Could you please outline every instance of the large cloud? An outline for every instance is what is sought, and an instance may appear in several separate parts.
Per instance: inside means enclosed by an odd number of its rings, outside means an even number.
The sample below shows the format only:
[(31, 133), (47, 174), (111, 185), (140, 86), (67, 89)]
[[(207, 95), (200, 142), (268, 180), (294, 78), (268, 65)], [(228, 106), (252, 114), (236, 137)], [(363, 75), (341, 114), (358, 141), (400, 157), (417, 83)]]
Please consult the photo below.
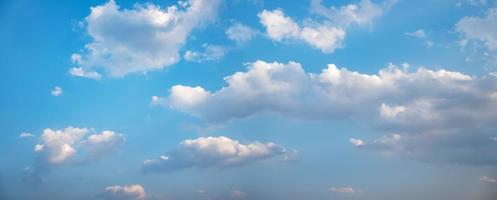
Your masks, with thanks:
[(431, 70), (424, 68), (409, 70), (407, 65), (402, 68), (392, 65), (372, 75), (348, 70), (331, 64), (319, 74), (306, 73), (299, 63), (291, 62), (286, 64), (257, 61), (248, 65), (248, 72), (238, 72), (226, 78), (227, 85), (214, 93), (199, 87), (177, 85), (171, 88), (169, 97), (155, 99), (161, 104), (188, 113), (208, 121), (217, 123), (264, 113), (275, 113), (289, 117), (313, 119), (350, 119), (365, 123), (371, 127), (372, 131), (386, 135), (370, 143), (361, 139), (352, 139), (352, 143), (365, 149), (372, 149), (406, 156), (410, 158), (434, 162), (452, 162), (457, 163), (497, 165), (497, 145), (496, 138), (497, 112), (497, 78), (494, 73), (480, 77), (470, 76), (462, 73), (443, 70)]
[(192, 30), (198, 27), (211, 22), (215, 19), (221, 0), (195, 0), (183, 1), (177, 6), (173, 5), (164, 9), (152, 4), (137, 5), (132, 9), (119, 9), (121, 8), (112, 0), (105, 4), (91, 8), (91, 14), (85, 18), (86, 30), (92, 41), (86, 45), (83, 55), (77, 54), (72, 55), (73, 61), (80, 67), (69, 70), (72, 75), (91, 78), (100, 78), (100, 74), (93, 71), (99, 68), (103, 69), (109, 76), (119, 77), (130, 73), (145, 72), (163, 68), (178, 62), (180, 58), (178, 51), (185, 43)]
[(146, 198), (146, 194), (145, 190), (142, 185), (137, 184), (133, 184), (135, 185), (123, 185), (125, 186), (118, 185), (110, 186), (106, 188), (104, 192), (100, 195), (101, 198), (109, 200), (142, 200)]
[(273, 40), (278, 42), (290, 40), (304, 41), (315, 48), (319, 49), (324, 53), (332, 53), (337, 49), (342, 47), (346, 34), (346, 28), (352, 24), (363, 25), (370, 25), (374, 19), (380, 16), (392, 5), (394, 1), (388, 1), (383, 6), (374, 3), (368, 0), (363, 0), (357, 4), (350, 4), (338, 9), (333, 7), (327, 8), (321, 4), (321, 0), (311, 0), (311, 10), (320, 16), (324, 16), (325, 20), (319, 22), (311, 20), (307, 20), (301, 26), (290, 17), (286, 16), (282, 9), (276, 9), (272, 11), (264, 10), (258, 14), (261, 23), (266, 29), (267, 36)]
[(222, 136), (217, 137), (201, 137), (194, 139), (189, 139), (182, 141), (177, 149), (167, 154), (162, 156), (158, 159), (146, 160), (143, 167), (144, 172), (165, 172), (179, 169), (195, 167), (203, 168), (214, 167), (224, 168), (225, 167), (232, 167), (247, 164), (256, 161), (286, 154), (287, 150), (279, 145), (272, 143), (264, 143), (256, 142), (247, 144), (243, 144), (238, 141)]

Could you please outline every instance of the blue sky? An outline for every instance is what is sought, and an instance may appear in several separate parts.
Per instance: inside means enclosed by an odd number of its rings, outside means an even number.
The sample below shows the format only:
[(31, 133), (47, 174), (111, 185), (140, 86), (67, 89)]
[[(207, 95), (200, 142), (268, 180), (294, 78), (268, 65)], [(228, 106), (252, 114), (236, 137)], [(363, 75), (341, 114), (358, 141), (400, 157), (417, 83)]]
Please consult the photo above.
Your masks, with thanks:
[(0, 1), (0, 93), (0, 150), (3, 160), (0, 165), (0, 199), (235, 199), (345, 199), (413, 199), (491, 200), (497, 198), (497, 61), (497, 2), (489, 0), (428, 1), (386, 0), (313, 0), (291, 1), (276, 0), (96, 1), (8, 1)]

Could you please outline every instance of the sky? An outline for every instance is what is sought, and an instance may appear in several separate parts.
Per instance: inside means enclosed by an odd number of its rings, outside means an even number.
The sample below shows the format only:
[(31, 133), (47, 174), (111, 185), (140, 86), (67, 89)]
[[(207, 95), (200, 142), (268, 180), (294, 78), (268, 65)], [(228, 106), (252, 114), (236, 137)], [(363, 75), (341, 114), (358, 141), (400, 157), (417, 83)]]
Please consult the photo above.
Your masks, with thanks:
[(296, 1), (274, 0), (174, 0), (126, 1), (122, 0), (56, 1), (2, 0), (0, 4), (0, 141), (0, 199), (17, 200), (45, 199), (58, 200), (116, 200), (266, 200), (270, 199), (301, 200), (420, 200), (496, 200), (497, 194), (497, 2), (490, 0), (304, 0)]

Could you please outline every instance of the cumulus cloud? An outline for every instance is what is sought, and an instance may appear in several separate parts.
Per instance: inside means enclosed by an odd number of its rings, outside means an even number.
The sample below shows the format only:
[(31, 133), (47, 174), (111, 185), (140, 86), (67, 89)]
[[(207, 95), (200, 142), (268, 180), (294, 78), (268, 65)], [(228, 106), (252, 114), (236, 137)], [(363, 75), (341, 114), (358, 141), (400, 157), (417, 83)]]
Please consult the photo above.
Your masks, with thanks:
[(125, 186), (117, 185), (106, 187), (104, 192), (100, 195), (101, 198), (109, 200), (141, 200), (145, 199), (147, 195), (146, 194), (145, 190), (142, 185), (137, 184), (133, 184), (135, 185), (123, 185)]
[(363, 0), (357, 4), (351, 4), (338, 8), (332, 7), (328, 8), (322, 5), (321, 0), (311, 0), (311, 8), (312, 12), (326, 19), (322, 21), (308, 20), (301, 26), (290, 17), (286, 16), (282, 9), (277, 9), (270, 11), (264, 10), (258, 14), (261, 24), (265, 26), (268, 37), (279, 42), (287, 40), (292, 40), (303, 41), (320, 50), (324, 53), (332, 53), (337, 49), (342, 47), (346, 34), (346, 28), (355, 23), (360, 26), (365, 25), (371, 25), (374, 19), (380, 16), (393, 5), (394, 1), (385, 1), (383, 5), (376, 4), (368, 0)]
[[(40, 137), (40, 143), (34, 146), (34, 151), (37, 155), (37, 159), (35, 165), (31, 170), (28, 178), (35, 179), (39, 179), (41, 174), (56, 166), (73, 165), (83, 164), (100, 159), (109, 154), (117, 150), (117, 148), (123, 144), (125, 140), (124, 135), (115, 133), (111, 131), (104, 131), (98, 135), (98, 133), (92, 134), (93, 130), (86, 128), (68, 127), (62, 130), (45, 129)], [(89, 133), (90, 135), (86, 137)]]
[(144, 172), (167, 172), (173, 170), (195, 167), (202, 168), (206, 168), (215, 167), (219, 168), (239, 166), (251, 163), (257, 161), (283, 155), (288, 151), (286, 149), (274, 143), (266, 143), (256, 142), (245, 144), (243, 144), (238, 141), (222, 136), (217, 137), (201, 137), (194, 139), (188, 139), (181, 142), (178, 148), (157, 159), (147, 160), (144, 163), (143, 168)]
[(241, 23), (235, 23), (229, 27), (225, 32), (229, 39), (234, 41), (238, 43), (242, 43), (246, 42), (250, 40), (256, 36), (257, 32), (248, 26)]
[(104, 4), (91, 8), (91, 13), (83, 21), (86, 26), (86, 30), (92, 41), (86, 45), (82, 53), (73, 54), (72, 61), (79, 66), (70, 70), (71, 75), (92, 78), (100, 77), (95, 70), (100, 69), (110, 76), (115, 77), (120, 77), (130, 73), (137, 73), (160, 69), (178, 62), (180, 58), (178, 51), (182, 48), (191, 32), (196, 28), (212, 22), (216, 16), (221, 0), (198, 0), (180, 1), (179, 5), (174, 5), (164, 8), (150, 3), (146, 4), (137, 4), (131, 9), (121, 9), (115, 1), (111, 0)]
[(73, 158), (76, 154), (78, 148), (86, 151), (88, 157), (99, 157), (113, 151), (118, 147), (124, 143), (124, 136), (107, 130), (102, 132), (101, 134), (90, 134), (85, 140), (82, 139), (92, 131), (87, 128), (83, 128), (67, 127), (66, 129), (60, 130), (45, 129), (41, 137), (41, 143), (35, 145), (35, 150), (48, 164), (64, 164), (74, 162)]
[(468, 16), (463, 18), (457, 22), (456, 27), (456, 31), (462, 34), (463, 38), (461, 44), (465, 44), (469, 41), (475, 41), (483, 43), (486, 48), (492, 51), (497, 51), (497, 8), (491, 8), (486, 11), (485, 16), (479, 17), (472, 17)]
[(265, 26), (268, 37), (276, 41), (282, 41), (287, 39), (292, 40), (301, 40), (306, 42), (325, 53), (332, 53), (336, 49), (342, 47), (342, 42), (345, 37), (345, 31), (341, 28), (334, 27), (322, 24), (318, 24), (311, 26), (300, 26), (289, 17), (285, 16), (284, 12), (280, 9), (275, 9), (277, 10), (269, 11), (265, 10), (258, 14), (261, 23)]
[(194, 87), (179, 85), (172, 87), (168, 97), (157, 97), (165, 106), (188, 113), (212, 123), (220, 123), (235, 119), (239, 119), (263, 113), (272, 113), (294, 118), (323, 119), (329, 120), (340, 119), (348, 119), (366, 123), (372, 131), (386, 136), (370, 142), (357, 138), (353, 143), (363, 149), (376, 150), (404, 156), (414, 159), (432, 162), (443, 162), (486, 165), (497, 165), (497, 155), (490, 153), (497, 151), (497, 146), (492, 138), (496, 137), (497, 114), (493, 110), (497, 109), (497, 77), (491, 74), (479, 77), (446, 70), (432, 70), (421, 67), (413, 70), (392, 65), (380, 70), (378, 74), (365, 74), (353, 71), (330, 64), (318, 74), (306, 73), (300, 64), (295, 62), (283, 63), (258, 61), (248, 64), (247, 72), (238, 72), (225, 78), (228, 85), (212, 93), (199, 86)]
[(202, 52), (194, 51), (189, 50), (185, 52), (184, 57), (185, 60), (195, 62), (199, 62), (199, 63), (207, 61), (215, 61), (219, 60), (224, 56), (226, 52), (226, 48), (222, 46), (206, 44), (204, 44), (203, 47), (204, 48)]
[(57, 86), (55, 86), (51, 91), (51, 95), (54, 96), (59, 96), (61, 95), (63, 91), (61, 87)]

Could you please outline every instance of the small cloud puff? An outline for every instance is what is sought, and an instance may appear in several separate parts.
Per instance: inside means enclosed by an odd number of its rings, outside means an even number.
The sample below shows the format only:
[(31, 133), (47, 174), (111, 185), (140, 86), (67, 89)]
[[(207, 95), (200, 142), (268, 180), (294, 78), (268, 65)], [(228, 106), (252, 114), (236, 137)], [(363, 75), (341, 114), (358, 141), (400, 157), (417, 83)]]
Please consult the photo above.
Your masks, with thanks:
[(135, 185), (116, 185), (107, 187), (103, 193), (99, 195), (102, 198), (108, 200), (141, 200), (145, 199), (147, 195), (146, 194), (144, 187), (138, 184), (133, 184)]
[(51, 91), (51, 95), (54, 96), (60, 96), (63, 92), (62, 88), (58, 86), (55, 86)]

